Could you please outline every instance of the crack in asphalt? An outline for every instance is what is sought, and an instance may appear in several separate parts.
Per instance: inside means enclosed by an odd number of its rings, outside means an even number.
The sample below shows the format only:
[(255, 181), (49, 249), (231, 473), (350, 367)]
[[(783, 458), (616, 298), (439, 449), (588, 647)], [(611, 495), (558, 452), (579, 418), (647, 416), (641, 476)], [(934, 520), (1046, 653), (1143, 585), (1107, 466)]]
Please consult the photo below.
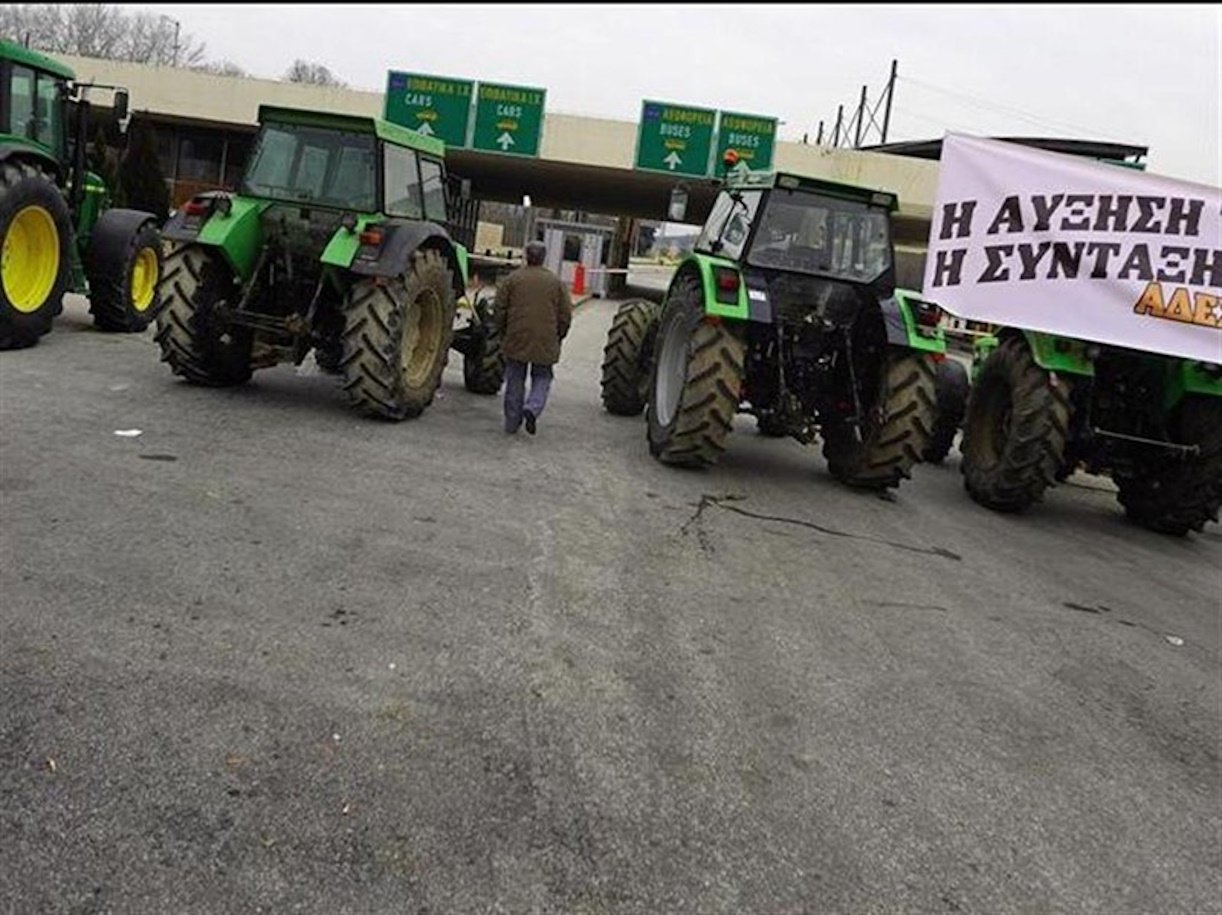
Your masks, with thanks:
[(729, 494), (722, 496), (702, 494), (693, 514), (680, 528), (681, 533), (686, 534), (689, 528), (695, 523), (698, 540), (702, 549), (707, 553), (712, 553), (713, 549), (701, 522), (705, 509), (711, 506), (754, 519), (804, 527), (826, 535), (874, 543), (899, 550), (940, 557), (954, 561), (962, 561), (962, 556), (942, 547), (921, 547), (864, 534), (860, 534), (829, 528), (807, 520), (758, 513), (726, 503), (745, 500), (745, 496)]

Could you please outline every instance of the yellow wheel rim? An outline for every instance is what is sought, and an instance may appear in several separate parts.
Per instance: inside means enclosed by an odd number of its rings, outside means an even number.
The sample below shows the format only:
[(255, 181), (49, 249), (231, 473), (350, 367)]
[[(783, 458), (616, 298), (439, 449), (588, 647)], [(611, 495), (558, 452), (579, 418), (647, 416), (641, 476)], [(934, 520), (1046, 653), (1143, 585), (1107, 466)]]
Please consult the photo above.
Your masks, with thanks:
[(54, 287), (60, 269), (60, 243), (58, 231), (51, 214), (41, 206), (31, 205), (19, 211), (11, 222), (0, 250), (0, 276), (7, 299), (18, 312), (34, 313), (45, 304)]
[(409, 308), (405, 319), (401, 352), (401, 365), (404, 381), (408, 387), (419, 388), (430, 378), (442, 342), (443, 304), (436, 292), (426, 288)]
[(153, 301), (159, 277), (159, 271), (156, 253), (152, 248), (144, 247), (138, 252), (132, 269), (131, 290), (132, 307), (138, 312), (144, 312), (150, 307)]

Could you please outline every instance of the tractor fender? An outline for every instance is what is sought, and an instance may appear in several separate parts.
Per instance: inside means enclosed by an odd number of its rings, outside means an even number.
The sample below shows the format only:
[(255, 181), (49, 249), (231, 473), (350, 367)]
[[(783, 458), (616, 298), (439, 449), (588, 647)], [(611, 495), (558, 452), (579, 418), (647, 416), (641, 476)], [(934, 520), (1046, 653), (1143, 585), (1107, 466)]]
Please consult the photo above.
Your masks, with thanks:
[(132, 240), (148, 222), (156, 225), (157, 220), (155, 214), (130, 209), (114, 208), (103, 212), (92, 229), (86, 258), (87, 272), (91, 274), (104, 270), (108, 265), (126, 262)]
[[(682, 277), (691, 276), (696, 278), (703, 292), (705, 314), (725, 318), (743, 320), (753, 319), (747, 285), (743, 278), (739, 264), (733, 261), (709, 255), (697, 253), (687, 257), (676, 270), (667, 294), (668, 299)], [(722, 290), (717, 286), (717, 275), (733, 273), (739, 280), (733, 289)]]
[(348, 268), (357, 275), (391, 277), (410, 272), (413, 254), (419, 249), (431, 249), (441, 254), (452, 272), (456, 297), (462, 297), (465, 293), (466, 269), (455, 244), (442, 226), (431, 222), (390, 220), (378, 221), (377, 226), (387, 234), (378, 250), (367, 255), (358, 249)]
[(1020, 333), (1026, 341), (1032, 356), (1037, 365), (1048, 371), (1064, 374), (1093, 377), (1095, 373), (1093, 362), (1087, 353), (1088, 343), (1076, 339), (1061, 337), (1051, 334), (1027, 330), (1017, 331), (1007, 328), (998, 335), (1003, 338)]
[(31, 143), (10, 139), (0, 143), (0, 163), (14, 159), (18, 159), (36, 165), (53, 176), (57, 182), (62, 178), (62, 166), (55, 158), (42, 148)]
[(937, 309), (936, 305), (921, 298), (918, 292), (895, 288), (893, 295), (879, 301), (879, 307), (884, 323), (888, 343), (924, 352), (946, 353), (945, 336), (941, 328), (935, 325), (923, 325), (917, 321), (916, 309)]

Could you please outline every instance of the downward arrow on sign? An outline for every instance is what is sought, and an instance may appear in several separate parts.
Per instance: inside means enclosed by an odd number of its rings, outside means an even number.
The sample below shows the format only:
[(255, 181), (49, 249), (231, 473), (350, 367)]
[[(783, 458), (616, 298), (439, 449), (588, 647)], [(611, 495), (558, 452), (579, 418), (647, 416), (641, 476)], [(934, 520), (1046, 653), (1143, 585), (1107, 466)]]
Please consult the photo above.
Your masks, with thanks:
[(672, 151), (668, 156), (663, 159), (663, 162), (667, 164), (670, 170), (675, 170), (675, 168), (683, 162), (676, 152)]
[(515, 145), (515, 143), (511, 135), (507, 132), (503, 132), (497, 139), (495, 142), (501, 147), (502, 151), (507, 151), (510, 146)]

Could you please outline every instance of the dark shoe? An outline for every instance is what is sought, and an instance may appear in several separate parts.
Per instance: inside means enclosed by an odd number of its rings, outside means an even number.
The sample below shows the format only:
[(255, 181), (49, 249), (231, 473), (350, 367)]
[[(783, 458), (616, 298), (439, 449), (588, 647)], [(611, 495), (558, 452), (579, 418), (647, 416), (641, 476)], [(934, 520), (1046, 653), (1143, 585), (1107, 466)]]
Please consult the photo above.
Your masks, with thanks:
[(536, 433), (536, 416), (529, 410), (525, 410), (524, 413), (525, 426), (528, 434), (533, 435)]

